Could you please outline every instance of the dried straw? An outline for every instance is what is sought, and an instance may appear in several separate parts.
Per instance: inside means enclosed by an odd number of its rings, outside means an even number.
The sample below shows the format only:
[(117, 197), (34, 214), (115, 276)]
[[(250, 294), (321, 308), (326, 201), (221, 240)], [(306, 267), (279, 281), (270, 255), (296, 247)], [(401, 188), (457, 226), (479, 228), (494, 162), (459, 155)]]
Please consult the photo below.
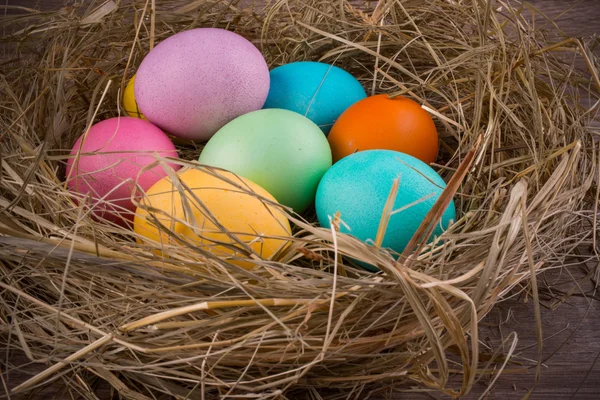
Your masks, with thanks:
[[(599, 95), (598, 60), (583, 41), (533, 29), (521, 9), (482, 0), (383, 0), (364, 4), (355, 1), (285, 0), (252, 3), (233, 0), (150, 0), (133, 2), (91, 1), (92, 6), (43, 13), (20, 7), (2, 18), (4, 59), (1, 70), (0, 145), (0, 328), (7, 355), (19, 348), (32, 361), (49, 369), (12, 389), (18, 393), (63, 378), (72, 393), (90, 395), (89, 381), (99, 376), (126, 398), (146, 399), (169, 395), (175, 398), (284, 398), (298, 391), (328, 388), (327, 394), (359, 398), (388, 385), (408, 384), (413, 388), (431, 388), (456, 398), (470, 391), (481, 375), (496, 374), (506, 365), (506, 357), (479, 362), (478, 321), (515, 287), (535, 289), (535, 273), (561, 265), (578, 247), (595, 243), (599, 161), (592, 125), (597, 115)], [(418, 235), (397, 262), (388, 252), (337, 232), (344, 216), (336, 219), (333, 230), (316, 227), (311, 218), (289, 215), (296, 228), (293, 243), (273, 260), (261, 260), (242, 247), (239, 254), (257, 267), (247, 271), (192, 244), (167, 245), (160, 257), (149, 244), (138, 244), (132, 232), (91, 217), (85, 201), (63, 187), (66, 155), (76, 139), (92, 122), (119, 115), (118, 94), (152, 44), (180, 30), (211, 26), (228, 28), (254, 41), (272, 66), (296, 60), (319, 60), (339, 65), (359, 77), (367, 89), (414, 98), (436, 117), (443, 144), (437, 170), (451, 183), (418, 234), (424, 234), (452, 196), (459, 210), (459, 220), (432, 245), (419, 244)], [(178, 143), (183, 160), (195, 160), (200, 149), (192, 143)], [(374, 274), (352, 266), (350, 258), (379, 266), (382, 272)], [(591, 73), (574, 68), (574, 59), (583, 60)], [(383, 227), (393, 209), (382, 214)], [(3, 374), (10, 374), (14, 366), (4, 365)]]

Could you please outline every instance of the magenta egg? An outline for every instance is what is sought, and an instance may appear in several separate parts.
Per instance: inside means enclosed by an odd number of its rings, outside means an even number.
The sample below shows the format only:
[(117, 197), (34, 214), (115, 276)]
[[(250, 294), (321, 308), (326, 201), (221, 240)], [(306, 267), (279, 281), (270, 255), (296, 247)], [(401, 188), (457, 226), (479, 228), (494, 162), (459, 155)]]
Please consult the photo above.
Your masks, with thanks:
[(239, 116), (262, 108), (268, 95), (270, 78), (268, 67), (261, 53), (251, 42), (236, 33), (216, 28), (198, 28), (175, 34), (158, 44), (143, 60), (136, 73), (135, 96), (141, 111), (150, 121), (169, 133), (182, 138), (194, 140), (208, 140), (214, 133), (228, 122)]
[(82, 135), (74, 145), (67, 163), (66, 174), (68, 188), (78, 194), (89, 195), (94, 216), (124, 225), (133, 219), (135, 208), (131, 198), (140, 196), (155, 183), (166, 175), (166, 168), (179, 169), (179, 165), (168, 162), (156, 163), (162, 157), (178, 158), (175, 146), (163, 131), (151, 123), (137, 118), (119, 117), (105, 120), (93, 125), (87, 134)]

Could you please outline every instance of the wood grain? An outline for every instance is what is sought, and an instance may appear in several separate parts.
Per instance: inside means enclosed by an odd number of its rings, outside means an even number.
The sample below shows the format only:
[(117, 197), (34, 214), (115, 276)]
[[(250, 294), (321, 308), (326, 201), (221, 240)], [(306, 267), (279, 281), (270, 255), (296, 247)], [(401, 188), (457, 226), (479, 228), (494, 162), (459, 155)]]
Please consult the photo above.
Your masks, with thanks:
[[(539, 276), (542, 287), (551, 286), (554, 292), (543, 291), (544, 304), (547, 308), (556, 298), (561, 296), (560, 290), (566, 292), (574, 288), (578, 296), (571, 296), (555, 310), (544, 308), (542, 313), (544, 337), (543, 348), (544, 363), (540, 383), (535, 386), (535, 364), (529, 361), (537, 358), (537, 346), (532, 304), (524, 301), (525, 296), (505, 301), (497, 306), (482, 322), (480, 336), (493, 352), (500, 347), (503, 340), (513, 333), (518, 337), (518, 345), (514, 362), (522, 363), (508, 365), (512, 369), (519, 369), (520, 374), (502, 374), (487, 398), (493, 400), (505, 400), (520, 399), (536, 386), (530, 398), (534, 400), (600, 400), (600, 311), (592, 287), (583, 287), (585, 298), (576, 287), (573, 279), (581, 276), (586, 272), (579, 266), (575, 264), (558, 271)], [(538, 9), (534, 12), (539, 29), (555, 23), (562, 29), (564, 35), (577, 36), (592, 36), (600, 33), (600, 0), (563, 1), (555, 0), (536, 0), (529, 2)], [(22, 354), (12, 351), (7, 355), (5, 349), (0, 349), (0, 369), (17, 368), (3, 375), (9, 387), (13, 387), (45, 368), (45, 364), (31, 364)], [(63, 375), (54, 385), (47, 386), (27, 397), (32, 400), (70, 398), (64, 391), (63, 379), (70, 379)], [(63, 0), (0, 0), (0, 4), (16, 5), (40, 9), (51, 9), (63, 5)], [(401, 388), (386, 390), (386, 397), (397, 399), (443, 399), (434, 393), (415, 394), (403, 392)], [(485, 391), (490, 379), (485, 378), (477, 384), (475, 392), (465, 398), (476, 399)], [(97, 398), (103, 400), (113, 398), (107, 386), (98, 381)], [(5, 392), (0, 381), (0, 396)], [(539, 12), (543, 13), (551, 22), (540, 16)]]

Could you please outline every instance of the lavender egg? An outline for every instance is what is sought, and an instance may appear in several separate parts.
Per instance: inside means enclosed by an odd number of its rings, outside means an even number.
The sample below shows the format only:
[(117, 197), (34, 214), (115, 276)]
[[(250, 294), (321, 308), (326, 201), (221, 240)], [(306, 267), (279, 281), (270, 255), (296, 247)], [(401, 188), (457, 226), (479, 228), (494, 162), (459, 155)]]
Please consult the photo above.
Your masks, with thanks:
[(236, 33), (216, 28), (198, 28), (175, 34), (157, 45), (143, 60), (136, 74), (135, 95), (139, 108), (149, 121), (171, 134), (186, 139), (205, 141), (228, 122), (239, 116), (262, 108), (268, 95), (270, 79), (268, 67), (261, 53), (251, 42)]

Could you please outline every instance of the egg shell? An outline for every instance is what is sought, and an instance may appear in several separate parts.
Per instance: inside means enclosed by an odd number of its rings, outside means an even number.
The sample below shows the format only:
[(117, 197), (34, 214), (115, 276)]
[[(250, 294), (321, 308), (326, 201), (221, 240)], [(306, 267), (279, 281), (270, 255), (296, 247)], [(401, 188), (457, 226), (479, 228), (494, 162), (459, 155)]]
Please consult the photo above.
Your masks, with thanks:
[(285, 109), (302, 114), (314, 122), (327, 134), (339, 116), (351, 105), (366, 97), (366, 93), (359, 81), (346, 71), (338, 67), (329, 64), (318, 62), (303, 61), (283, 65), (273, 69), (270, 73), (271, 84), (268, 96), (263, 108), (278, 108)]
[(330, 148), (324, 135), (317, 125), (305, 117), (292, 111), (277, 109), (264, 109), (241, 116), (224, 126), (205, 146), (199, 158), (199, 163), (225, 169), (247, 178), (264, 188), (276, 198), (280, 203), (293, 208), (297, 212), (302, 212), (312, 204), (319, 181), (332, 163)]
[(146, 119), (139, 109), (138, 105), (136, 101), (134, 92), (135, 82), (135, 74), (128, 82), (123, 92), (122, 100), (123, 108), (127, 115), (131, 117)]
[(334, 162), (358, 151), (373, 149), (383, 149), (399, 151), (413, 156), (429, 164), (435, 161), (438, 153), (438, 136), (436, 127), (431, 115), (416, 102), (406, 97), (398, 96), (390, 99), (388, 95), (382, 94), (369, 97), (358, 102), (347, 109), (338, 119), (334, 125), (328, 137), (332, 150)]
[[(330, 228), (330, 220), (338, 211), (343, 222), (349, 226), (349, 231), (342, 223), (340, 227), (342, 232), (348, 233), (367, 243), (374, 243), (384, 208), (395, 179), (400, 179), (399, 188), (393, 209), (395, 212), (391, 217), (383, 240), (382, 247), (391, 249), (398, 253), (402, 252), (446, 186), (442, 178), (429, 166), (412, 156), (399, 152), (387, 150), (368, 150), (348, 156), (332, 166), (320, 182), (316, 196), (316, 210), (320, 226)], [(451, 202), (434, 230), (433, 235), (440, 235), (456, 217), (455, 205)]]
[(135, 95), (140, 109), (149, 120), (169, 133), (182, 138), (196, 140), (207, 140), (221, 127), (238, 116), (262, 108), (269, 90), (269, 74), (268, 67), (261, 53), (253, 44), (238, 34), (217, 28), (198, 28), (175, 34), (158, 44), (143, 60), (136, 73)]
[[(157, 157), (178, 157), (175, 147), (164, 132), (149, 122), (137, 118), (121, 117), (105, 120), (93, 125), (89, 131), (78, 139), (70, 153), (66, 168), (67, 184), (69, 189), (81, 194), (90, 193), (94, 202), (93, 211), (95, 215), (116, 223), (125, 224), (133, 219), (134, 204), (131, 199), (133, 193), (137, 198), (136, 182), (145, 191), (167, 174), (162, 164), (146, 169), (157, 161)], [(180, 166), (172, 163), (166, 164), (176, 171)]]
[[(196, 168), (181, 171), (178, 175), (182, 187), (181, 192), (169, 177), (163, 178), (149, 189), (136, 212), (133, 229), (147, 241), (162, 244), (178, 245), (184, 242), (190, 242), (222, 258), (229, 258), (233, 264), (248, 268), (254, 264), (239, 259), (245, 252), (214, 243), (227, 243), (238, 248), (244, 247), (235, 241), (240, 240), (261, 258), (268, 259), (290, 242), (286, 238), (291, 236), (291, 230), (288, 220), (282, 210), (276, 206), (276, 202), (272, 195), (256, 184), (229, 172)], [(175, 237), (156, 224), (154, 218), (176, 235)], [(213, 217), (226, 230), (224, 231), (213, 222)], [(191, 213), (184, 212), (184, 201), (187, 205)], [(235, 240), (225, 232), (235, 235)], [(153, 210), (151, 219), (148, 209)]]

